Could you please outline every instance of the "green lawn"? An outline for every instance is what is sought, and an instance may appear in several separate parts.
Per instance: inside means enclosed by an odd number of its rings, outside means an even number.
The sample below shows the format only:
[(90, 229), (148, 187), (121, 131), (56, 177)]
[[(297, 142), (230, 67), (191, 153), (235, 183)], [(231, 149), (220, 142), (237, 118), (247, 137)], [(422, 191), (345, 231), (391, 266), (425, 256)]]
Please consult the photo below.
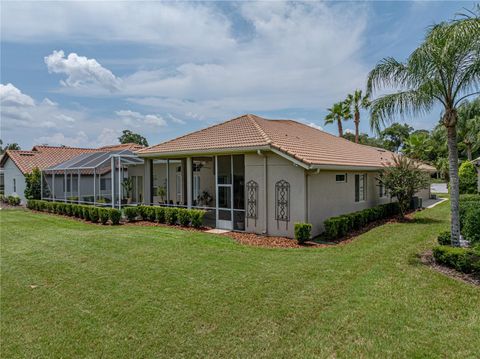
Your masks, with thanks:
[(416, 255), (432, 245), (438, 232), (447, 229), (448, 207), (448, 202), (417, 214), (415, 223), (386, 225), (372, 230), (348, 245), (314, 249), (267, 249), (242, 246), (225, 237), (154, 227), (120, 226), (116, 227), (91, 225), (46, 214), (36, 214), (21, 210), (1, 210), (1, 358), (85, 357), (94, 358), (212, 357), (225, 358), (242, 357), (307, 358), (311, 357), (346, 358), (480, 358), (480, 289), (444, 276), (419, 263)]

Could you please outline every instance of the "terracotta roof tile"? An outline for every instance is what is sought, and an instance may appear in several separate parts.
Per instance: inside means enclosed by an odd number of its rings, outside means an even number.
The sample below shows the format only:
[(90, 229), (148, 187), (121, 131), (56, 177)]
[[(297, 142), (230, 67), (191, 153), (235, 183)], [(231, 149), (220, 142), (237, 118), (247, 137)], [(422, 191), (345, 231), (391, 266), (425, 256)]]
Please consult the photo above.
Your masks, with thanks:
[(206, 151), (264, 147), (270, 147), (289, 155), (308, 165), (319, 166), (342, 166), (381, 167), (390, 161), (393, 153), (386, 150), (364, 145), (356, 144), (343, 138), (338, 137), (304, 124), (291, 120), (269, 120), (254, 115), (248, 114), (186, 135), (136, 152), (140, 155), (156, 154), (165, 155), (179, 153), (201, 153)]

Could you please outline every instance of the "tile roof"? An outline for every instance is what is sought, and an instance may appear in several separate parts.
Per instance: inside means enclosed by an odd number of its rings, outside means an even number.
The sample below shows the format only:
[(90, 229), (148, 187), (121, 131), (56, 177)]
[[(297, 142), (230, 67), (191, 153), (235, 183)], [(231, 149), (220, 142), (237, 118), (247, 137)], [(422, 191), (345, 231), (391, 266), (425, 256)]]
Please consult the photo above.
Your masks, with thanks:
[(0, 163), (2, 168), (7, 158), (9, 158), (13, 161), (23, 174), (30, 173), (37, 166), (40, 170), (58, 164), (83, 153), (90, 152), (96, 152), (97, 149), (66, 147), (44, 146), (34, 146), (31, 151), (17, 150), (7, 150)]
[[(138, 155), (162, 155), (188, 153), (200, 153), (236, 149), (251, 149), (268, 147), (279, 151), (302, 162), (308, 166), (326, 166), (381, 167), (391, 161), (393, 153), (384, 149), (358, 144), (292, 120), (273, 120), (265, 119), (255, 115), (247, 114), (196, 132), (191, 133), (169, 141), (137, 151)], [(424, 169), (430, 170), (433, 168), (428, 166)]]
[(31, 151), (17, 150), (7, 150), (6, 152), (0, 161), (0, 167), (4, 166), (5, 161), (9, 158), (13, 161), (23, 174), (29, 173), (36, 167), (42, 170), (59, 164), (84, 153), (126, 150), (134, 151), (144, 148), (143, 146), (131, 143), (127, 143), (96, 148), (83, 148), (60, 146), (52, 146), (38, 145), (33, 147)]

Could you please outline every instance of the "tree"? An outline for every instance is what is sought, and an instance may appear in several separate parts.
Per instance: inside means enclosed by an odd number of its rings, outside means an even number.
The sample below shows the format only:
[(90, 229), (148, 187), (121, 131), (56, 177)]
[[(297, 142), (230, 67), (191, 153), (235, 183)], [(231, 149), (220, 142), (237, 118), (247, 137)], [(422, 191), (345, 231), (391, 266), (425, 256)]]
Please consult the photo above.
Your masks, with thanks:
[(480, 146), (480, 97), (471, 102), (465, 101), (458, 109), (458, 129), (459, 147), (463, 149), (469, 161), (472, 161), (472, 153), (476, 151)]
[(393, 166), (387, 167), (381, 171), (378, 180), (384, 187), (391, 197), (395, 197), (398, 201), (400, 208), (400, 217), (404, 218), (406, 212), (410, 206), (411, 201), (415, 193), (422, 189), (426, 188), (429, 184), (428, 176), (419, 169), (419, 164), (412, 160), (404, 156), (394, 155), (392, 159), (393, 161)]
[(40, 171), (37, 167), (32, 170), (32, 172), (25, 175), (25, 179), (26, 185), (25, 189), (24, 194), (27, 199), (41, 199), (41, 175)]
[(393, 123), (392, 125), (386, 128), (380, 132), (380, 137), (385, 143), (386, 148), (393, 152), (398, 152), (403, 145), (405, 141), (413, 130), (413, 128), (407, 124)]
[(129, 143), (133, 143), (147, 147), (148, 145), (146, 138), (129, 130), (123, 130), (122, 135), (118, 138), (120, 143), (123, 144)]
[[(386, 148), (384, 142), (379, 138), (374, 137), (370, 137), (365, 133), (360, 133), (358, 139), (360, 144), (376, 147), (382, 148)], [(355, 142), (355, 135), (349, 132), (346, 132), (342, 137), (352, 142)]]
[(3, 142), (0, 138), (0, 154), (2, 154), (7, 150), (19, 150), (21, 149), (19, 145), (16, 143), (6, 144), (4, 148), (3, 146), (2, 148)]
[(434, 149), (430, 141), (429, 135), (427, 130), (427, 133), (423, 132), (418, 132), (414, 133), (408, 137), (405, 141), (404, 146), (402, 152), (410, 158), (424, 161), (428, 161), (430, 154)]
[(393, 58), (385, 58), (369, 73), (366, 92), (370, 93), (384, 88), (388, 89), (395, 88), (396, 92), (380, 96), (371, 103), (371, 128), (376, 128), (390, 120), (396, 115), (419, 115), (429, 112), (435, 104), (441, 104), (443, 108), (442, 123), (446, 127), (449, 153), (451, 221), (451, 233), (452, 245), (458, 245), (460, 232), (459, 223), (459, 187), (457, 134), (458, 108), (467, 97), (477, 93), (480, 86), (480, 6), (476, 9), (477, 13), (448, 22), (437, 24), (428, 29), (424, 41), (408, 58), (405, 62), (400, 62)]
[(343, 102), (337, 102), (332, 107), (327, 109), (329, 112), (325, 118), (325, 125), (333, 123), (336, 121), (338, 127), (339, 137), (343, 137), (343, 130), (342, 121), (350, 119), (352, 117), (348, 106)]
[(476, 170), (473, 164), (469, 161), (464, 161), (461, 165), (459, 169), (459, 190), (461, 194), (472, 194), (477, 193), (477, 175)]
[(370, 105), (368, 94), (367, 93), (364, 97), (361, 90), (355, 90), (354, 94), (349, 94), (345, 101), (345, 105), (349, 108), (349, 112), (353, 114), (354, 118), (355, 130), (355, 143), (359, 143), (359, 133), (360, 113), (360, 109), (367, 109)]

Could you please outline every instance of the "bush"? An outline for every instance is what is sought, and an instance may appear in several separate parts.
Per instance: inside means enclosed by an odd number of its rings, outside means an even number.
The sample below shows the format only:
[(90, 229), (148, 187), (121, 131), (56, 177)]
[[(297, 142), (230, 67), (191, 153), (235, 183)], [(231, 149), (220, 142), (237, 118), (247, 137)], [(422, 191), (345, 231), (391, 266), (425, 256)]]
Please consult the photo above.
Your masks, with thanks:
[(165, 208), (163, 207), (152, 207), (151, 210), (155, 215), (155, 220), (160, 223), (165, 223)]
[(99, 218), (100, 222), (104, 225), (107, 224), (107, 223), (109, 219), (109, 209), (107, 208), (99, 208), (98, 210)]
[(90, 206), (84, 205), (82, 205), (82, 218), (88, 221), (90, 221), (91, 220), (90, 215)]
[(147, 220), (147, 208), (149, 207), (142, 205), (138, 206), (137, 207), (138, 214), (143, 220)]
[(444, 231), (438, 235), (437, 240), (440, 245), (450, 245), (451, 243), (451, 232), (449, 231)]
[(459, 203), (460, 230), (462, 231), (464, 227), (466, 219), (467, 214), (472, 211), (479, 207), (479, 203), (478, 203), (474, 201), (465, 201)]
[(133, 221), (137, 218), (138, 214), (138, 210), (137, 207), (125, 207), (124, 209), (124, 213), (128, 221)]
[(190, 223), (190, 210), (182, 208), (178, 208), (177, 210), (177, 214), (178, 222), (179, 222), (181, 226), (188, 226)]
[(400, 207), (397, 202), (393, 202), (366, 209), (348, 214), (329, 218), (324, 222), (325, 230), (325, 234), (328, 239), (335, 239), (343, 237), (353, 230), (359, 230), (371, 222), (396, 215), (400, 213)]
[(312, 225), (308, 223), (295, 223), (294, 229), (295, 237), (295, 238), (299, 244), (303, 244), (310, 239), (311, 229), (312, 229)]
[(99, 219), (99, 208), (98, 208), (94, 206), (90, 206), (88, 209), (89, 213), (89, 217), (90, 219), (93, 223), (97, 223)]
[(190, 210), (190, 215), (191, 223), (192, 227), (196, 228), (200, 228), (202, 226), (204, 217), (206, 212), (204, 210), (192, 209), (194, 210)]
[(16, 206), (20, 205), (20, 201), (21, 201), (19, 197), (17, 196), (8, 196), (8, 204), (12, 206)]
[(463, 194), (459, 196), (460, 202), (468, 202), (472, 201), (476, 202), (480, 202), (480, 194)]
[(480, 206), (471, 209), (466, 213), (462, 233), (466, 240), (470, 241), (472, 243), (480, 242)]
[(433, 255), (437, 263), (453, 268), (461, 272), (466, 273), (480, 273), (480, 252), (474, 249), (464, 248), (445, 246), (438, 246), (433, 249)]
[(459, 190), (461, 194), (474, 194), (478, 192), (477, 183), (477, 174), (474, 165), (469, 161), (465, 161), (460, 165), (458, 173), (459, 177)]
[(72, 207), (72, 214), (77, 218), (81, 218), (82, 216), (82, 211), (80, 205), (76, 204), (73, 204)]
[(121, 215), (121, 211), (118, 210), (114, 208), (110, 208), (109, 211), (109, 218), (111, 221), (113, 225), (117, 225), (120, 223)]
[(167, 224), (174, 225), (178, 222), (177, 221), (178, 208), (168, 207), (166, 208), (165, 209), (165, 221)]

